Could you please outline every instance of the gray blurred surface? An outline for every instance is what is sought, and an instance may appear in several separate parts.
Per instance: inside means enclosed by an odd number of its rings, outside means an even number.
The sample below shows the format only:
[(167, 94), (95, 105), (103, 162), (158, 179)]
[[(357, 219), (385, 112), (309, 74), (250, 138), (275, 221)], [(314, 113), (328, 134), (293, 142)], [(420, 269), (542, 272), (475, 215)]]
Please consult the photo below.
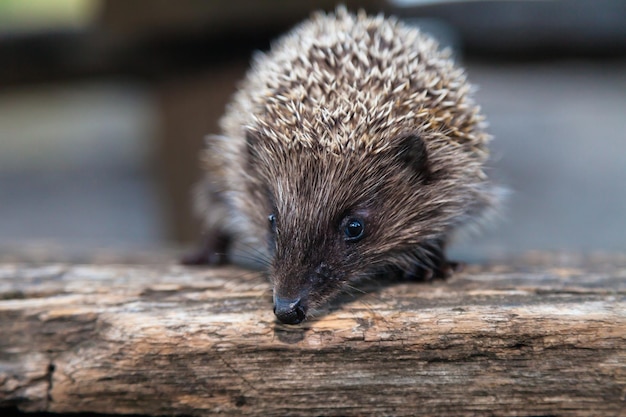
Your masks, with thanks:
[(124, 82), (113, 81), (106, 83), (76, 83), (60, 86), (17, 88), (0, 95), (0, 245), (9, 246), (48, 242), (54, 246), (92, 247), (105, 246), (151, 246), (163, 244), (165, 238), (160, 203), (150, 162), (156, 129), (150, 94), (145, 90)]
[[(560, 249), (625, 251), (626, 242), (626, 62), (568, 62), (515, 65), (468, 64), (469, 79), (479, 86), (477, 98), (489, 120), (493, 140), (493, 176), (513, 190), (502, 218), (492, 230), (455, 246), (454, 253), (463, 258), (487, 257), (535, 249)], [(148, 168), (157, 133), (150, 94), (139, 88), (113, 81), (106, 84), (72, 84), (62, 87), (27, 90), (19, 89), (0, 95), (0, 244), (9, 245), (42, 240), (77, 247), (112, 245), (154, 247), (168, 244), (154, 173)]]
[(494, 140), (492, 145), (494, 176), (512, 190), (497, 228), (456, 248), (461, 254), (481, 256), (492, 253), (512, 253), (534, 249), (626, 251), (626, 101), (626, 62), (590, 62), (569, 61), (560, 63), (499, 66), (469, 65), (469, 78), (480, 87), (476, 97), (487, 115)]

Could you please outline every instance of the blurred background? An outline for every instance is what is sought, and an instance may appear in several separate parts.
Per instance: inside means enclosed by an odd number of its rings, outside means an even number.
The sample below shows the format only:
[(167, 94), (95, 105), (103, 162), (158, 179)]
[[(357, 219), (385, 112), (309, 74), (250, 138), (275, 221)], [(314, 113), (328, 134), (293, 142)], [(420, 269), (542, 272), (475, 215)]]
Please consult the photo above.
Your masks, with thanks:
[[(94, 249), (120, 254), (190, 246), (199, 236), (198, 222), (191, 216), (189, 188), (199, 176), (197, 153), (206, 134), (218, 132), (217, 122), (239, 79), (244, 75), (252, 51), (269, 49), (270, 41), (316, 9), (334, 10), (337, 1), (235, 0), (0, 0), (0, 258), (89, 256)], [(626, 251), (626, 2), (618, 0), (528, 1), (492, 1), (346, 0), (348, 8), (395, 15), (428, 31), (452, 48), (457, 60), (466, 67), (471, 81), (479, 87), (477, 94), (494, 136), (492, 176), (512, 190), (501, 220), (480, 236), (461, 241), (452, 248), (457, 257), (469, 260), (503, 256), (533, 250)]]

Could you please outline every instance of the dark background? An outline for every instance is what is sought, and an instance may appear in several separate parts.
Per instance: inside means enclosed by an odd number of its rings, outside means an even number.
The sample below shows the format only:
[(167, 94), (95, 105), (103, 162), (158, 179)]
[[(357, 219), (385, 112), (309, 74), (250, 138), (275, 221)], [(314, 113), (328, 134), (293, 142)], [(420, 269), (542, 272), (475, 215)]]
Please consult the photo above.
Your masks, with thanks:
[[(45, 1), (0, 0), (0, 255), (4, 257), (67, 257), (104, 250), (119, 254), (189, 245), (199, 236), (198, 224), (189, 213), (189, 185), (199, 177), (197, 154), (205, 134), (218, 132), (216, 123), (255, 49), (268, 49), (271, 40), (316, 9), (334, 10), (335, 1), (258, 0), (254, 1), (63, 0)], [(488, 118), (493, 139), (492, 176), (513, 190), (501, 218), (481, 236), (463, 240), (453, 250), (461, 259), (490, 258), (532, 250), (625, 251), (626, 242), (626, 2), (618, 0), (440, 2), (400, 0), (343, 1), (352, 10), (362, 7), (373, 13), (384, 11), (421, 26), (454, 50), (458, 61), (467, 68), (470, 80), (479, 87), (477, 98)]]

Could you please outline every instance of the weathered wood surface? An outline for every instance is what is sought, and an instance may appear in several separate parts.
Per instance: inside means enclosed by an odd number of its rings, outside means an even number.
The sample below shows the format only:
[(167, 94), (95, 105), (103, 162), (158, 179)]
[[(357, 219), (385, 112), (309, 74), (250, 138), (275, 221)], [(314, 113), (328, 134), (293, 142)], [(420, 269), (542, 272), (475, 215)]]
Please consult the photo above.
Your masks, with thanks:
[(24, 411), (128, 413), (151, 415), (204, 415), (218, 413), (237, 415), (592, 415), (626, 416), (626, 256), (574, 258), (545, 255), (492, 266), (471, 266), (447, 282), (421, 283), (402, 282), (378, 287), (369, 283), (364, 294), (350, 294), (299, 327), (287, 327), (274, 322), (269, 285), (256, 273), (235, 268), (187, 269), (179, 266), (39, 265), (0, 264), (0, 408), (17, 406)]

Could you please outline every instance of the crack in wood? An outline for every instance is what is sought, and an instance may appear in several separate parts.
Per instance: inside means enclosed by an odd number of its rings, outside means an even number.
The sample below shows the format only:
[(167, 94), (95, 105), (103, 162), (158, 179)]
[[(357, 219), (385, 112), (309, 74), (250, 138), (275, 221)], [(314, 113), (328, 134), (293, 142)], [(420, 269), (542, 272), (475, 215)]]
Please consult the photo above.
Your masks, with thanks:
[(53, 401), (52, 393), (53, 387), (53, 383), (55, 368), (54, 362), (49, 362), (46, 372), (46, 376), (45, 378), (47, 382), (48, 386), (46, 392), (46, 401), (45, 410), (48, 410), (50, 407), (50, 405)]

